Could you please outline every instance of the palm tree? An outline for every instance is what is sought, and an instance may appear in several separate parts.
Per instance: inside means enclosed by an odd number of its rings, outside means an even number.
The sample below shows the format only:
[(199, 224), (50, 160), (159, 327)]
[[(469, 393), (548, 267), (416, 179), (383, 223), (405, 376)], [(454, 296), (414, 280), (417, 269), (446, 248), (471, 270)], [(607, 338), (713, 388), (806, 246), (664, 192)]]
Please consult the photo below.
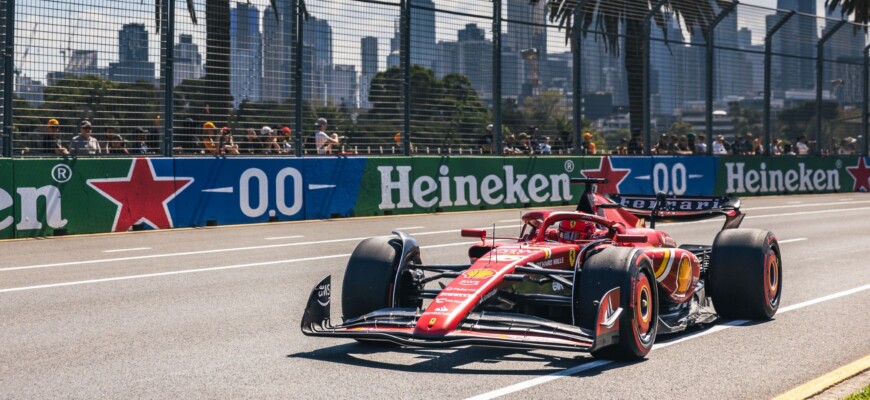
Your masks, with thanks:
[(854, 22), (860, 24), (867, 24), (870, 20), (870, 1), (866, 0), (826, 0), (825, 5), (830, 12), (836, 11), (838, 7), (842, 7), (844, 14), (854, 16)]
[[(584, 39), (590, 32), (603, 42), (608, 52), (614, 55), (620, 54), (620, 37), (624, 40), (622, 48), (625, 56), (624, 60), (628, 86), (630, 121), (632, 129), (643, 129), (643, 97), (644, 73), (643, 48), (645, 44), (644, 19), (657, 2), (648, 0), (589, 0), (585, 2), (576, 0), (546, 0), (549, 8), (550, 21), (558, 23), (560, 28), (565, 30), (570, 41), (574, 29), (580, 29)], [(683, 22), (683, 26), (690, 32), (700, 29), (706, 35), (707, 28), (713, 21), (716, 15), (715, 4), (722, 8), (732, 2), (725, 0), (665, 0), (663, 5), (653, 15), (652, 19), (662, 30), (665, 35), (669, 16), (673, 16)], [(579, 10), (579, 21), (574, 21), (575, 7), (584, 2), (583, 8)], [(581, 43), (573, 43), (571, 48), (578, 49)]]

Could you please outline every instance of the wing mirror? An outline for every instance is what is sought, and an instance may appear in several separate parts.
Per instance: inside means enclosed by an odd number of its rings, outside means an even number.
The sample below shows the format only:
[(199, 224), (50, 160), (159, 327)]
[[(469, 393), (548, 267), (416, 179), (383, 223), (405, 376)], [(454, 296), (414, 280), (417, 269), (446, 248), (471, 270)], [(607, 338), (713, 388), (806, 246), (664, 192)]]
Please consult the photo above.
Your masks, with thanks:
[(466, 237), (477, 238), (483, 241), (485, 240), (486, 236), (486, 231), (482, 229), (462, 229), (461, 231), (461, 235), (462, 237)]
[(648, 236), (644, 235), (622, 234), (618, 234), (614, 237), (614, 241), (620, 243), (644, 243), (648, 242)]

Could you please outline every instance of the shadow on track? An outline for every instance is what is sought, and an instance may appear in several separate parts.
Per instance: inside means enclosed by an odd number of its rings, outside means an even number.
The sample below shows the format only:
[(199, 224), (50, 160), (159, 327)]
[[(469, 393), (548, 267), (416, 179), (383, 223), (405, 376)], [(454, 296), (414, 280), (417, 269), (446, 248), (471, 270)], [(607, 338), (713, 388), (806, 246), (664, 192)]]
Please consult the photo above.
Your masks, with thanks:
[[(399, 347), (389, 344), (348, 343), (307, 352), (289, 354), (286, 358), (299, 358), (401, 372), (495, 375), (520, 375), (539, 376), (578, 366), (596, 360), (586, 354), (564, 352), (565, 356), (544, 354), (531, 350), (522, 350), (502, 348), (472, 347), (433, 350), (422, 348)], [(410, 357), (415, 360), (410, 366), (406, 363), (375, 360), (368, 357), (382, 354), (393, 356), (397, 355)], [(532, 363), (534, 368), (524, 369), (513, 364), (511, 368), (489, 368), (504, 363)], [(473, 364), (487, 364), (478, 368)]]

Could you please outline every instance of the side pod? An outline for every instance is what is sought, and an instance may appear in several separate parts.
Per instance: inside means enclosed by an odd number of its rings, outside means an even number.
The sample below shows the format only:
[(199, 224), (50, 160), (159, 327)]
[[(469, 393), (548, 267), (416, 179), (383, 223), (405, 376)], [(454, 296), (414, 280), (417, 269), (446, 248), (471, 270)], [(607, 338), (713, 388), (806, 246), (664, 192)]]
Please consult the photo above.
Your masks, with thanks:
[(301, 327), (302, 332), (307, 335), (313, 332), (312, 326), (324, 326), (329, 325), (330, 315), (331, 287), (331, 275), (324, 279), (312, 290), (302, 318)]

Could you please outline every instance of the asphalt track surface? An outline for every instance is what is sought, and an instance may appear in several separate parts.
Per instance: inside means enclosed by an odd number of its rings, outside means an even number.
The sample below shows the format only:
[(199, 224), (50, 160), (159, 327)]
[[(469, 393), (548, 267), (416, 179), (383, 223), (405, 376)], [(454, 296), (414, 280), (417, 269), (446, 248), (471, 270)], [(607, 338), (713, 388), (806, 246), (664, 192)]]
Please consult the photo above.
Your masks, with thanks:
[[(646, 361), (631, 363), (604, 362), (570, 352), (486, 348), (414, 349), (362, 345), (348, 340), (305, 337), (298, 326), (311, 287), (332, 273), (334, 301), (339, 293), (344, 266), (355, 245), (364, 237), (387, 234), (396, 227), (417, 235), (425, 263), (463, 263), (468, 238), (460, 238), (458, 228), (495, 226), (499, 235), (516, 234), (521, 210), (352, 219), (0, 242), (0, 398), (470, 398), (674, 398), (767, 399), (870, 353), (870, 233), (870, 194), (838, 194), (744, 199), (745, 226), (773, 230), (783, 245), (784, 289), (781, 312), (771, 322), (723, 321), (711, 328), (660, 339)], [(661, 225), (681, 243), (710, 244), (721, 222)], [(333, 321), (340, 319), (340, 301), (333, 302)]]

